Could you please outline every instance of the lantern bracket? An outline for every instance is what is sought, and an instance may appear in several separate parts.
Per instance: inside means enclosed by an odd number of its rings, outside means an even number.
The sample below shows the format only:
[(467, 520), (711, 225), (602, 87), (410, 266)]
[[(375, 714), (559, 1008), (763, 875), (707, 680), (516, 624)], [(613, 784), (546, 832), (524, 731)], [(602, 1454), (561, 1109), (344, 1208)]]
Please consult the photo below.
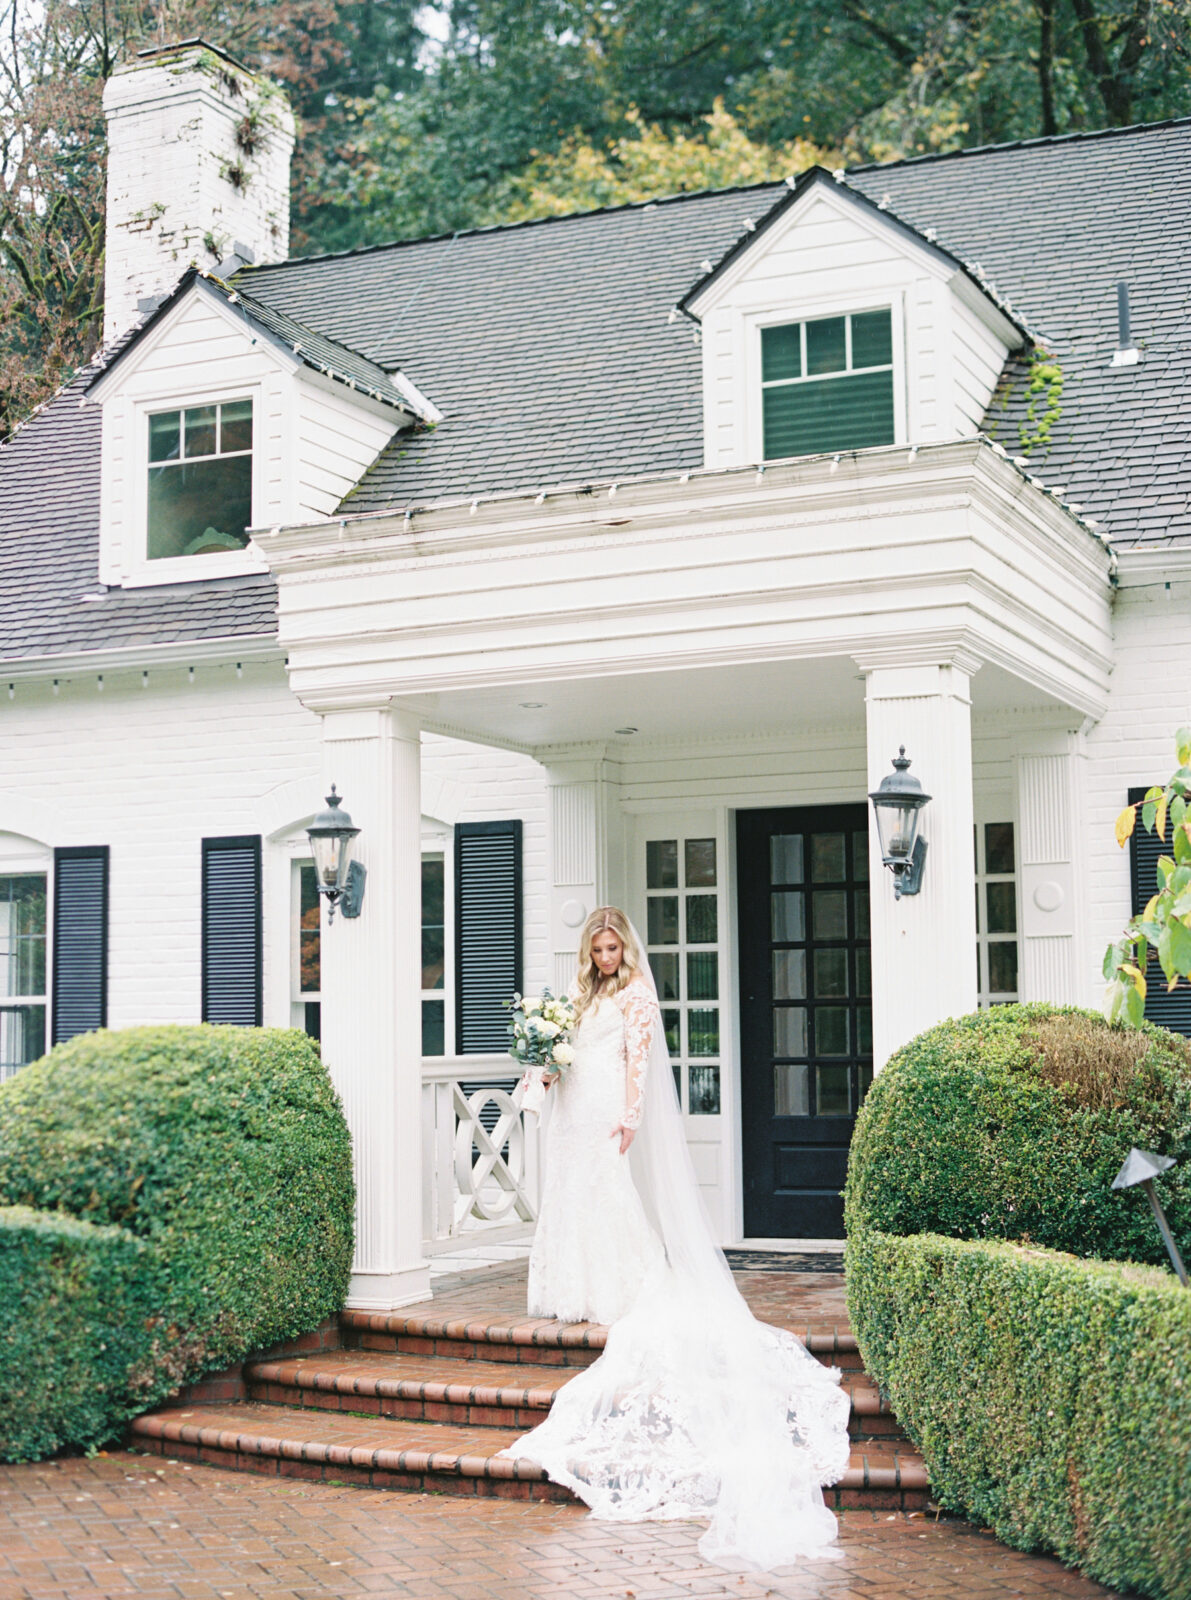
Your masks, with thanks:
[(919, 835), (915, 841), (911, 858), (900, 870), (897, 866), (893, 866), (895, 899), (916, 895), (920, 892), (923, 869), (928, 847), (926, 840)]
[[(346, 883), (338, 904), (342, 917), (351, 919), (358, 918), (361, 914), (366, 878), (366, 869), (362, 862), (353, 859), (349, 865)], [(336, 906), (333, 901), (331, 907), (332, 917)]]

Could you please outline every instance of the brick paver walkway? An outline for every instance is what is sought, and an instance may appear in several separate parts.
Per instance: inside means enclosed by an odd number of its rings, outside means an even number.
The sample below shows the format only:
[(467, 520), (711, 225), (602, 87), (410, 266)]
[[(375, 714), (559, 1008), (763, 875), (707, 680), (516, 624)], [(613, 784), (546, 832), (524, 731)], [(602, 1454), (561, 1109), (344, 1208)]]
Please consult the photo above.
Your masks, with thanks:
[(814, 1564), (786, 1577), (733, 1577), (698, 1560), (695, 1524), (613, 1525), (595, 1523), (581, 1507), (385, 1493), (229, 1473), (122, 1452), (89, 1460), (75, 1458), (26, 1466), (0, 1466), (0, 1600), (412, 1600), (676, 1600), (680, 1597), (730, 1597), (734, 1600), (999, 1600), (1058, 1596), (1081, 1600), (1112, 1593), (1047, 1559), (1021, 1555), (964, 1523), (916, 1515), (848, 1511), (841, 1519), (841, 1561)]

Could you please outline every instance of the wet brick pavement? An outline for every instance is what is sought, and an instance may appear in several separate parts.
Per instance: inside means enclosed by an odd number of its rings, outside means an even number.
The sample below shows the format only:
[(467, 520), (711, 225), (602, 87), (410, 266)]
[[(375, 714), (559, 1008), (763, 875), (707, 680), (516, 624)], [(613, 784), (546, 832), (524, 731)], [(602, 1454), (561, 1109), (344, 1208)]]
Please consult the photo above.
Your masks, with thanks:
[(389, 1493), (236, 1474), (121, 1452), (90, 1459), (74, 1458), (25, 1466), (0, 1466), (0, 1600), (399, 1600), (675, 1600), (679, 1597), (802, 1600), (996, 1600), (1050, 1596), (1084, 1600), (1113, 1593), (1048, 1559), (1015, 1553), (963, 1522), (856, 1510), (841, 1517), (841, 1561), (816, 1563), (786, 1576), (736, 1578), (698, 1560), (696, 1524), (597, 1524), (580, 1507)]

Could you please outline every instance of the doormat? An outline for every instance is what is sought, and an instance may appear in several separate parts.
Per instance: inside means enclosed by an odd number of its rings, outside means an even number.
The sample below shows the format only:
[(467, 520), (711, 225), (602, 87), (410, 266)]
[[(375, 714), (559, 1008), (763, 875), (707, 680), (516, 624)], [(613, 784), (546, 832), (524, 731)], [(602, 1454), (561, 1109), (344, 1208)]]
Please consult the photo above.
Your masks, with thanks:
[(724, 1253), (731, 1269), (783, 1273), (821, 1273), (844, 1274), (844, 1251), (785, 1252), (743, 1249), (727, 1249)]

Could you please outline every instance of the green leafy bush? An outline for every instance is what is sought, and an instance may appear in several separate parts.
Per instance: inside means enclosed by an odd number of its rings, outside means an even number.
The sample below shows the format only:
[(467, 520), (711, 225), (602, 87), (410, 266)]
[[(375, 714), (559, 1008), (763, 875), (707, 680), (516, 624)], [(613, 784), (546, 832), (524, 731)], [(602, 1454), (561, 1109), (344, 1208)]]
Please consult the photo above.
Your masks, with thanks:
[(954, 1237), (1026, 1239), (1071, 1253), (1165, 1264), (1167, 1259), (1143, 1193), (1112, 1191), (1112, 1180), (1132, 1144), (1174, 1156), (1181, 1164), (1158, 1183), (1177, 1239), (1191, 1238), (1191, 1045), (1177, 1036), (1147, 1024), (1134, 1030), (1110, 1026), (1099, 1014), (1036, 1005), (1001, 1007), (941, 1023), (898, 1051), (875, 1080), (860, 1114), (850, 1152), (845, 1214), (849, 1239), (869, 1228), (892, 1234), (941, 1233)]
[[(349, 1135), (335, 1091), (309, 1038), (295, 1031), (199, 1026), (138, 1028), (84, 1035), (60, 1046), (0, 1088), (0, 1204), (63, 1213), (102, 1228), (123, 1230), (143, 1246), (141, 1272), (152, 1293), (153, 1340), (150, 1365), (130, 1372), (123, 1411), (110, 1387), (113, 1425), (197, 1375), (306, 1330), (342, 1307), (352, 1251), (354, 1193)], [(41, 1337), (59, 1359), (66, 1359), (53, 1311), (41, 1318)], [(115, 1288), (109, 1314), (118, 1319), (122, 1302)], [(60, 1443), (77, 1443), (83, 1436), (60, 1435)]]
[(848, 1304), (866, 1368), (888, 1395), (899, 1419), (925, 1456), (934, 1496), (943, 1507), (983, 1520), (1007, 1543), (1023, 1549), (1046, 1547), (1108, 1585), (1168, 1600), (1191, 1598), (1191, 1296), (1172, 1275), (1152, 1268), (1089, 1261), (1002, 1242), (965, 1242), (927, 1234), (905, 1238), (864, 1230), (848, 1239)]
[(95, 1226), (60, 1213), (42, 1213), (18, 1207), (0, 1209), (0, 1450), (0, 1460), (32, 1459), (54, 1452), (65, 1440), (84, 1447), (101, 1442), (112, 1430), (113, 1414), (126, 1415), (129, 1394), (152, 1360), (155, 1274), (145, 1244), (123, 1228)]

